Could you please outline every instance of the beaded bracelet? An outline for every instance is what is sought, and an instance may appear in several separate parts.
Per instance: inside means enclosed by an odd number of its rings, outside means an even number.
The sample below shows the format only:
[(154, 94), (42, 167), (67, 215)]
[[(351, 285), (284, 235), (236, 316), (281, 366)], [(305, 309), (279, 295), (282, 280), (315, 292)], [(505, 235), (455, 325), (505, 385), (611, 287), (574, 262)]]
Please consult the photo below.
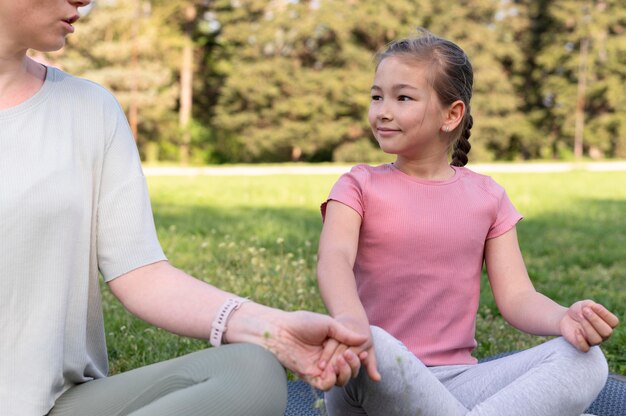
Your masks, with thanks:
[(226, 324), (233, 312), (239, 308), (244, 303), (249, 301), (249, 299), (241, 298), (229, 298), (220, 308), (212, 324), (210, 336), (210, 344), (215, 347), (219, 347), (222, 343), (223, 337), (227, 329)]

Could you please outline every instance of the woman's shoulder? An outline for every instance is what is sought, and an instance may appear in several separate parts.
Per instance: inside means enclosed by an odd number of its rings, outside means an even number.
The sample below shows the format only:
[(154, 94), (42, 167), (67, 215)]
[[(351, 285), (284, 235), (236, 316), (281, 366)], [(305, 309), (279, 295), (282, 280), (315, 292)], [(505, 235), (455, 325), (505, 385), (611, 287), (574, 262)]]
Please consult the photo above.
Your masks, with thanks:
[(119, 105), (116, 99), (111, 92), (101, 85), (93, 81), (69, 74), (57, 68), (52, 67), (48, 67), (48, 74), (46, 81), (52, 84), (56, 93), (55, 99), (61, 99), (65, 97), (68, 101), (85, 106), (90, 105)]

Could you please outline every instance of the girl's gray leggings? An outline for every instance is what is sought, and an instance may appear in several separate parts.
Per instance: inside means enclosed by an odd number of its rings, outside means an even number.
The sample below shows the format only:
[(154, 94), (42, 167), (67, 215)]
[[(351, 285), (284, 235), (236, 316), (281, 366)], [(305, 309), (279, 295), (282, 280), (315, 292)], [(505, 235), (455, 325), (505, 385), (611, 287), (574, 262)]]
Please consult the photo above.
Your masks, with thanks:
[(119, 416), (123, 415), (142, 416), (206, 416), (248, 416), (252, 415), (275, 416), (284, 414), (287, 398), (287, 388), (285, 371), (273, 355), (261, 347), (245, 344), (233, 344), (201, 351), (113, 376), (88, 382), (71, 388), (58, 398), (49, 416)]
[(557, 338), (533, 348), (495, 360), (474, 365), (461, 365), (426, 367), (399, 341), (378, 327), (371, 327), (379, 371), (383, 377), (380, 382), (372, 382), (363, 370), (343, 388), (335, 387), (325, 395), (326, 405), (329, 416), (348, 415), (454, 416), (461, 415), (500, 416), (578, 416), (591, 404), (606, 383), (608, 372), (607, 364), (603, 354), (597, 346), (586, 353), (579, 352), (563, 338)]

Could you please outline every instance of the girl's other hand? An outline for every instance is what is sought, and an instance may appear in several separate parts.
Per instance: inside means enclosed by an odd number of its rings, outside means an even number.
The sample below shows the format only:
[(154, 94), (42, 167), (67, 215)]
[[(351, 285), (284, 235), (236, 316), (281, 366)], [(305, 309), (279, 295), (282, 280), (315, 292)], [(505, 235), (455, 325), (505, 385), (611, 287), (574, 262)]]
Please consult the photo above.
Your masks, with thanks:
[(593, 346), (598, 345), (610, 337), (614, 328), (619, 324), (619, 319), (602, 305), (590, 300), (585, 300), (574, 303), (569, 309), (560, 322), (560, 326), (561, 334), (573, 345), (581, 351), (586, 352)]

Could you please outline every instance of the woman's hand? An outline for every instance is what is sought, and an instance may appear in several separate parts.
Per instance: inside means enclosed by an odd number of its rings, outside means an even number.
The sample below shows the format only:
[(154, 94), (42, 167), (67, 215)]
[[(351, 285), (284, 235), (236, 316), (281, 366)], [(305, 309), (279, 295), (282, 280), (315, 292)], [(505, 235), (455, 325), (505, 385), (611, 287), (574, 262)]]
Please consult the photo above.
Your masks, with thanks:
[(351, 376), (358, 373), (360, 366), (359, 358), (353, 352), (348, 352), (344, 355), (345, 365), (340, 365), (338, 369), (339, 375), (332, 366), (321, 366), (320, 361), (325, 350), (324, 346), (331, 342), (352, 347), (360, 346), (367, 341), (366, 336), (360, 335), (341, 324), (328, 316), (305, 311), (285, 312), (275, 310), (281, 317), (275, 316), (270, 319), (275, 325), (274, 329), (268, 330), (263, 337), (263, 346), (275, 354), (279, 361), (286, 367), (313, 386), (321, 390), (327, 390), (333, 387), (338, 381), (338, 375), (343, 378), (347, 374)]
[(578, 349), (583, 352), (587, 352), (591, 346), (598, 345), (609, 338), (619, 321), (617, 317), (609, 311), (602, 305), (589, 300), (584, 300), (575, 303), (569, 308), (559, 323), (562, 336)]

